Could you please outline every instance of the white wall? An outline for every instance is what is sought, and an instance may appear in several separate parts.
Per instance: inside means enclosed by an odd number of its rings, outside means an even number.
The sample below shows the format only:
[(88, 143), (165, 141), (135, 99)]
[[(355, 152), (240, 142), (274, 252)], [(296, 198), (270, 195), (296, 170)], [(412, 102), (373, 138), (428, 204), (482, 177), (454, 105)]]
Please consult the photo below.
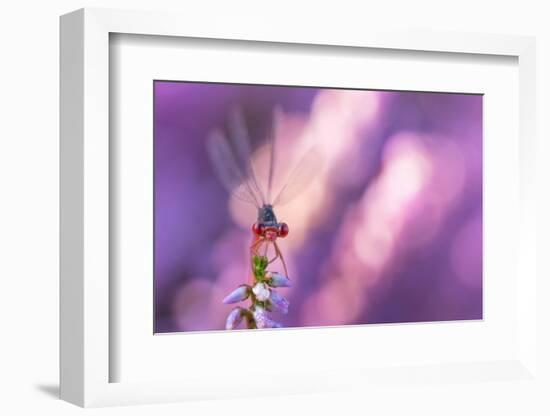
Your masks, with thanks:
[[(58, 349), (58, 82), (58, 15), (85, 6), (148, 9), (176, 9), (204, 16), (204, 24), (208, 24), (208, 13), (243, 13), (281, 21), (281, 31), (287, 18), (303, 20), (306, 31), (308, 20), (319, 19), (326, 21), (327, 31), (337, 31), (340, 25), (366, 26), (370, 24), (466, 31), (536, 35), (538, 39), (538, 76), (539, 186), (545, 186), (545, 195), (541, 197), (540, 214), (550, 212), (547, 181), (550, 177), (548, 164), (550, 129), (545, 119), (550, 110), (550, 47), (549, 12), (544, 9), (545, 1), (452, 1), (404, 0), (305, 2), (278, 0), (261, 7), (258, 1), (195, 2), (173, 1), (90, 0), (86, 2), (65, 0), (3, 2), (0, 14), (0, 182), (1, 186), (0, 221), (0, 308), (2, 339), (0, 345), (0, 414), (74, 414), (80, 409), (54, 399), (57, 387)], [(447, 414), (464, 414), (468, 411), (477, 414), (540, 414), (544, 412), (537, 399), (542, 392), (500, 384), (482, 392), (473, 385), (438, 386), (439, 394), (428, 393), (424, 387), (376, 397), (352, 397), (344, 391), (331, 395), (186, 404), (98, 410), (100, 414), (146, 414), (152, 411), (162, 414), (231, 414), (235, 413), (294, 414), (301, 412), (324, 414), (404, 414), (422, 414), (427, 409), (443, 408)], [(549, 247), (549, 218), (540, 218), (540, 242)], [(550, 317), (548, 306), (542, 305), (540, 310)], [(544, 259), (545, 272), (550, 277), (548, 260)], [(548, 283), (538, 291), (550, 294)]]

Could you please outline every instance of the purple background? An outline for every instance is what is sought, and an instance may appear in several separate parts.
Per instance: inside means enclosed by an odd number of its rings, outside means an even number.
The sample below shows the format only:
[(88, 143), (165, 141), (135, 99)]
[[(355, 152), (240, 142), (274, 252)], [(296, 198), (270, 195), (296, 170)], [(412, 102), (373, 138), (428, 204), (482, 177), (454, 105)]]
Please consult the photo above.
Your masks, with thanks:
[(482, 318), (482, 95), (369, 91), (156, 81), (155, 86), (154, 156), (155, 166), (155, 332), (222, 329), (231, 306), (222, 304), (220, 300), (236, 286), (247, 281), (247, 248), (250, 243), (250, 226), (255, 220), (255, 209), (230, 197), (215, 174), (206, 151), (205, 140), (212, 129), (224, 125), (232, 108), (242, 108), (250, 130), (253, 149), (260, 149), (270, 131), (276, 105), (282, 109), (278, 141), (288, 153), (283, 160), (291, 160), (301, 143), (316, 143), (326, 159), (313, 184), (289, 207), (276, 210), (279, 220), (289, 223), (290, 234), (281, 244), (294, 286), (280, 292), (290, 299), (290, 312), (277, 318), (285, 327), (478, 319)]

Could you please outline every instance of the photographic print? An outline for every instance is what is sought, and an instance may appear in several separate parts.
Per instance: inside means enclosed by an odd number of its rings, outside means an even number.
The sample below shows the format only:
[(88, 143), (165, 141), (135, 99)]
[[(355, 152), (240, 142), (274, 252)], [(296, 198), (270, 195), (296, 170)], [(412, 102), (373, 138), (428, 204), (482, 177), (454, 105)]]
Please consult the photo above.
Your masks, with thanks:
[(173, 81), (156, 80), (154, 86), (154, 277), (155, 333), (311, 327), (482, 319), (483, 237), (482, 228), (483, 172), (483, 96), (479, 94), (372, 90)]

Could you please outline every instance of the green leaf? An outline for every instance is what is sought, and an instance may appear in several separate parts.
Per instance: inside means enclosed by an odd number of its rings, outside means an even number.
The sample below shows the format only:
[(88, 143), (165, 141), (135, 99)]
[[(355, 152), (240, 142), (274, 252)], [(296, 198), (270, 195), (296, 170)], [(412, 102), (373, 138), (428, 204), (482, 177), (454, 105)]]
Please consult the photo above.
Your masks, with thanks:
[(263, 256), (261, 257), (260, 258), (260, 266), (265, 272), (265, 268), (267, 267), (269, 261), (267, 257), (268, 256)]
[(266, 270), (265, 270), (269, 262), (267, 256), (253, 256), (252, 261), (252, 266), (253, 272), (255, 279), (257, 282), (261, 282), (265, 280), (265, 276)]

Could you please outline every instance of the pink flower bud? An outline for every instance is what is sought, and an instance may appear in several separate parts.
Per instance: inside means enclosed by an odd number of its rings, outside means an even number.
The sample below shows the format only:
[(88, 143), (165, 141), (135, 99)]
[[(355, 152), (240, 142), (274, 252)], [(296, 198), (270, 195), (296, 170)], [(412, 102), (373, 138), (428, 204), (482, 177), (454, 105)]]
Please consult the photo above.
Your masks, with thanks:
[(250, 287), (247, 285), (241, 285), (227, 296), (221, 301), (225, 304), (230, 304), (238, 302), (245, 300), (249, 296), (250, 292)]
[(236, 308), (232, 309), (228, 316), (226, 320), (226, 329), (228, 330), (232, 330), (236, 328), (241, 322), (243, 318), (244, 314), (244, 309), (239, 307), (234, 307)]
[(270, 286), (275, 287), (291, 287), (291, 281), (285, 276), (277, 272), (269, 272), (269, 270), (266, 274), (267, 282)]
[(254, 320), (256, 323), (257, 328), (261, 329), (266, 328), (281, 328), (282, 326), (281, 324), (270, 319), (268, 314), (265, 309), (260, 307), (256, 307), (253, 313)]
[(283, 313), (286, 314), (288, 311), (289, 304), (288, 300), (279, 294), (274, 290), (271, 290), (270, 298), (269, 299), (271, 303), (272, 304), (279, 310)]

